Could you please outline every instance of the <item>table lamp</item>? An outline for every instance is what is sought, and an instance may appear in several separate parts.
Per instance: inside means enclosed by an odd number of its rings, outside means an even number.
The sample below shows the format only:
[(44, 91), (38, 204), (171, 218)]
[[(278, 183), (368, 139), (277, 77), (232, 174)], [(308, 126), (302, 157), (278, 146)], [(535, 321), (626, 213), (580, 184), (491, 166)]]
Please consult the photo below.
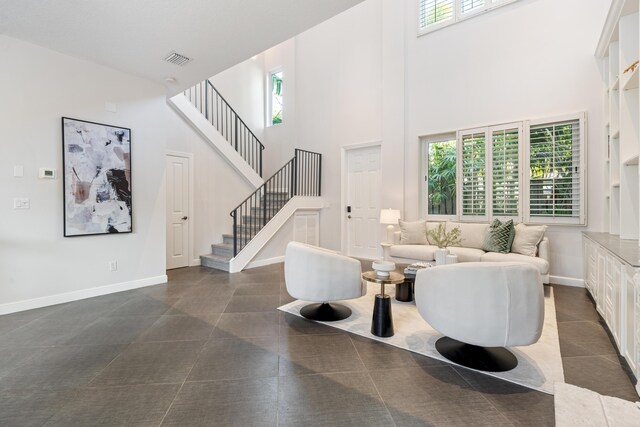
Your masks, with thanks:
[(380, 212), (380, 223), (387, 225), (387, 243), (393, 243), (393, 237), (394, 227), (398, 222), (400, 218), (400, 210), (394, 209), (382, 209)]

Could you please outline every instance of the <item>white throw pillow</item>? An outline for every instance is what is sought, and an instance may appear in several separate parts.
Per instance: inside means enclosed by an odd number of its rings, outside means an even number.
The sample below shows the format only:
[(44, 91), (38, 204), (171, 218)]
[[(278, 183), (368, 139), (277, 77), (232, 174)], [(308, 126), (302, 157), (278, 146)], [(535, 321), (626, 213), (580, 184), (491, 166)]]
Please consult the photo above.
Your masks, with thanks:
[(411, 222), (407, 221), (399, 220), (399, 224), (401, 232), (400, 244), (428, 244), (426, 232), (426, 220), (420, 220)]
[(515, 227), (515, 235), (511, 249), (511, 252), (534, 257), (537, 255), (538, 245), (544, 236), (544, 233), (547, 227), (546, 225), (533, 226), (529, 226), (522, 224), (517, 224)]
[(489, 229), (489, 224), (476, 223), (448, 222), (446, 222), (446, 231), (450, 232), (453, 228), (458, 227), (461, 232), (461, 243), (457, 246), (469, 248), (482, 249), (483, 247), (485, 237)]

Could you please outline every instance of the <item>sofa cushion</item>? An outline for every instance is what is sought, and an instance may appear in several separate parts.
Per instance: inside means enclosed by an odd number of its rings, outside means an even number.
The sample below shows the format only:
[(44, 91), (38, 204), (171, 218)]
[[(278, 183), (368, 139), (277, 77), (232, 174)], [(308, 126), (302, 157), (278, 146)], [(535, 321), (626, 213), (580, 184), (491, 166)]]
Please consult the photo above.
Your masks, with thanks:
[(534, 226), (529, 226), (522, 224), (518, 224), (515, 228), (515, 235), (512, 246), (511, 251), (515, 253), (533, 257), (535, 257), (537, 253), (537, 247), (544, 236), (544, 233), (546, 229), (546, 225)]
[(519, 262), (528, 263), (537, 267), (540, 272), (540, 274), (544, 275), (548, 274), (549, 270), (549, 264), (547, 260), (541, 258), (524, 255), (520, 254), (512, 253), (505, 254), (492, 252), (488, 252), (481, 256), (481, 262)]
[(450, 255), (457, 255), (458, 259), (458, 262), (477, 262), (481, 261), (481, 257), (486, 253), (483, 250), (474, 248), (460, 247), (449, 247)]
[(484, 240), (482, 249), (488, 252), (510, 253), (512, 244), (515, 234), (515, 228), (511, 219), (505, 222), (501, 222), (499, 219), (495, 219), (490, 225)]
[(446, 222), (446, 231), (449, 232), (455, 227), (459, 227), (461, 232), (461, 240), (460, 247), (469, 248), (482, 249), (485, 235), (488, 231), (489, 225), (487, 224), (468, 223), (456, 222)]
[(427, 245), (395, 245), (390, 247), (389, 253), (392, 257), (412, 259), (412, 260), (431, 261), (435, 260), (434, 255), (437, 246)]
[(402, 245), (413, 244), (420, 244), (424, 245), (428, 244), (426, 233), (426, 220), (421, 220), (409, 222), (410, 221), (399, 220), (399, 224), (401, 232), (401, 238), (400, 242)]

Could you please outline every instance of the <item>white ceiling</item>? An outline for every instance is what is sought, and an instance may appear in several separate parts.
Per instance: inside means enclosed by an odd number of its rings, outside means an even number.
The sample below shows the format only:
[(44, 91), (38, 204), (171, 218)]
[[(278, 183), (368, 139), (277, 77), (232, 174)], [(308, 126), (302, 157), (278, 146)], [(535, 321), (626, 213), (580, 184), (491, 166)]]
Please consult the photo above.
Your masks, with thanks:
[[(192, 85), (275, 45), (351, 7), (364, 0), (78, 0), (0, 0), (0, 34), (20, 39), (77, 57), (86, 59), (159, 82), (168, 87), (170, 95), (176, 93)], [(191, 63), (181, 67), (164, 62), (163, 58), (173, 50), (194, 59)], [(165, 83), (165, 77), (176, 77), (176, 84)]]

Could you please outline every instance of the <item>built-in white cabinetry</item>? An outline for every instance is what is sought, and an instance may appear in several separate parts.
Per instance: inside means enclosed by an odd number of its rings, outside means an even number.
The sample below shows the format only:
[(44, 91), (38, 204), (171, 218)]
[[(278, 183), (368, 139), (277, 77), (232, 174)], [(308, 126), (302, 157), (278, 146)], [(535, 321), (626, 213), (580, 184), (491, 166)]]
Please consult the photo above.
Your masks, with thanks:
[(640, 236), (640, 179), (638, 165), (640, 146), (640, 103), (638, 77), (639, 70), (630, 68), (640, 57), (640, 30), (639, 0), (612, 0), (611, 7), (595, 54), (602, 59), (605, 122), (604, 133), (606, 144), (601, 144), (606, 160), (605, 167), (606, 175), (605, 182), (608, 187), (604, 195), (607, 208), (608, 232), (621, 238), (637, 240)]
[(614, 339), (620, 354), (626, 359), (636, 377), (640, 379), (640, 249), (636, 240), (624, 240), (606, 233), (597, 233), (585, 232), (584, 236), (583, 245), (586, 287), (596, 303), (597, 310), (604, 319)]

